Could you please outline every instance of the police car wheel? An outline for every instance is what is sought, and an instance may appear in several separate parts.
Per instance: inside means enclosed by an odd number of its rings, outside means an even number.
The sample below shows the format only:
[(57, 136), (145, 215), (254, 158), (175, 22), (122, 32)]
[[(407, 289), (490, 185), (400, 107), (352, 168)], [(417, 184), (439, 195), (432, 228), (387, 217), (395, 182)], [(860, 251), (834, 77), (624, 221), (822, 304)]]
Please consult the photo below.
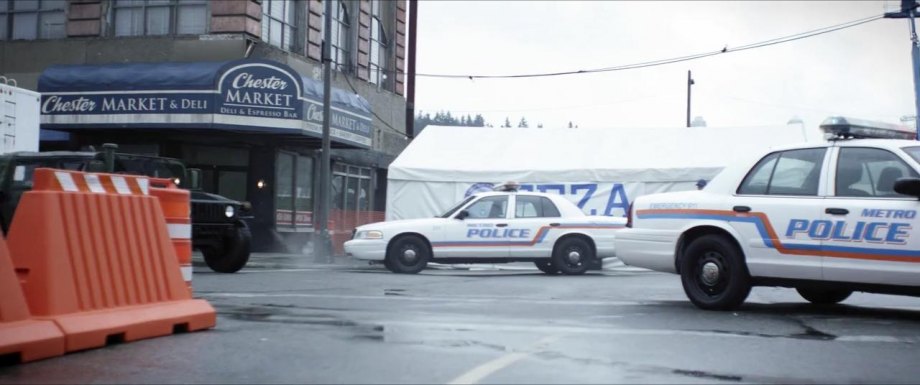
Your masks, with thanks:
[(431, 255), (431, 252), (426, 242), (418, 236), (408, 235), (396, 239), (388, 248), (385, 265), (389, 270), (395, 273), (406, 274), (414, 274), (420, 272), (426, 267)]
[(751, 290), (750, 277), (744, 262), (742, 253), (737, 246), (724, 236), (716, 235), (706, 235), (695, 240), (688, 246), (681, 259), (681, 280), (685, 293), (693, 304), (700, 308), (708, 310), (726, 310), (735, 308), (743, 303)]
[(552, 259), (553, 265), (562, 273), (566, 275), (580, 275), (585, 273), (588, 268), (588, 261), (594, 258), (593, 252), (588, 242), (580, 238), (571, 237), (563, 239), (555, 246)]
[(560, 270), (554, 266), (551, 260), (541, 260), (533, 262), (539, 270), (548, 275), (556, 275), (560, 273)]
[(839, 303), (848, 298), (852, 294), (852, 290), (832, 290), (824, 289), (802, 288), (796, 288), (797, 292), (805, 299), (814, 304), (823, 305), (830, 305)]

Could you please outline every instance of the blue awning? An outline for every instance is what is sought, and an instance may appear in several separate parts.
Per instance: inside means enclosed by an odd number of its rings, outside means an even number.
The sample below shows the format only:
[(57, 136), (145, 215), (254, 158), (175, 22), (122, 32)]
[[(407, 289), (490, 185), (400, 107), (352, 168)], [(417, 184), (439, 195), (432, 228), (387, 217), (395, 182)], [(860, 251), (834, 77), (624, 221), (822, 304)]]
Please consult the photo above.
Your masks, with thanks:
[[(301, 75), (286, 65), (271, 60), (246, 60), (203, 62), (121, 63), (97, 65), (57, 65), (47, 68), (39, 78), (38, 89), (42, 94), (42, 128), (66, 131), (96, 129), (207, 128), (270, 134), (275, 133), (321, 137), (323, 90), (323, 83)], [(366, 148), (372, 147), (372, 111), (368, 101), (354, 92), (333, 88), (331, 98), (331, 115), (332, 136), (334, 141)]]

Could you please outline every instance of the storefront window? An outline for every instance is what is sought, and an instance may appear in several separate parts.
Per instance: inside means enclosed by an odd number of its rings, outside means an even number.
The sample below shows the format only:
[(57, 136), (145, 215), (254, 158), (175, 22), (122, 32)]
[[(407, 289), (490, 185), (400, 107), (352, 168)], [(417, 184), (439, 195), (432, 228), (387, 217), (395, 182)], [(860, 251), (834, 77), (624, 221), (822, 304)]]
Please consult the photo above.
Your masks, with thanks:
[(308, 231), (313, 225), (313, 158), (289, 152), (282, 151), (278, 153), (276, 164), (276, 189), (275, 194), (276, 206), (276, 228), (280, 231)]
[(368, 168), (353, 166), (341, 163), (336, 163), (333, 169), (332, 190), (333, 207), (339, 209), (349, 211), (368, 211), (371, 207), (370, 197), (372, 192), (370, 190), (371, 174), (371, 170)]

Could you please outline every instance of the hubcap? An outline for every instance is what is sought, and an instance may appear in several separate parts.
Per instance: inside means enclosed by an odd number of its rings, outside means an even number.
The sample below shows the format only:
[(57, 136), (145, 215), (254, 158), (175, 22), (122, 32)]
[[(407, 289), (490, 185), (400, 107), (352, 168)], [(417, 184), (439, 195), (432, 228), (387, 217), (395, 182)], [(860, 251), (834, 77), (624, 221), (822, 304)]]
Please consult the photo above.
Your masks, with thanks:
[(417, 258), (417, 254), (415, 250), (411, 249), (408, 249), (404, 250), (403, 255), (404, 260), (410, 263), (414, 262)]
[(571, 250), (568, 254), (567, 256), (569, 260), (570, 263), (575, 264), (579, 263), (581, 255), (580, 254), (578, 250)]
[(713, 286), (719, 281), (720, 275), (720, 267), (716, 263), (712, 262), (707, 262), (702, 266), (701, 275), (701, 279), (703, 283), (709, 286)]

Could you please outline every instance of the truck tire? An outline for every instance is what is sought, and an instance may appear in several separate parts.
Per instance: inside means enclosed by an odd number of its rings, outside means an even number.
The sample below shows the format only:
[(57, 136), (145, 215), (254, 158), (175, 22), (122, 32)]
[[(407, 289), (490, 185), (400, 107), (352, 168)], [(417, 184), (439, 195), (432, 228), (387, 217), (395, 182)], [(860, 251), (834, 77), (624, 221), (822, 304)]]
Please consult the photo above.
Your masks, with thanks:
[(244, 267), (249, 260), (250, 254), (251, 234), (249, 228), (244, 225), (235, 227), (234, 236), (225, 237), (223, 247), (219, 249), (207, 247), (201, 250), (206, 263), (213, 271), (221, 273), (235, 273)]
[(727, 310), (735, 308), (744, 302), (751, 289), (750, 277), (741, 250), (725, 236), (717, 235), (705, 235), (691, 242), (681, 258), (680, 264), (681, 280), (685, 293), (692, 303), (698, 307), (707, 310)]

